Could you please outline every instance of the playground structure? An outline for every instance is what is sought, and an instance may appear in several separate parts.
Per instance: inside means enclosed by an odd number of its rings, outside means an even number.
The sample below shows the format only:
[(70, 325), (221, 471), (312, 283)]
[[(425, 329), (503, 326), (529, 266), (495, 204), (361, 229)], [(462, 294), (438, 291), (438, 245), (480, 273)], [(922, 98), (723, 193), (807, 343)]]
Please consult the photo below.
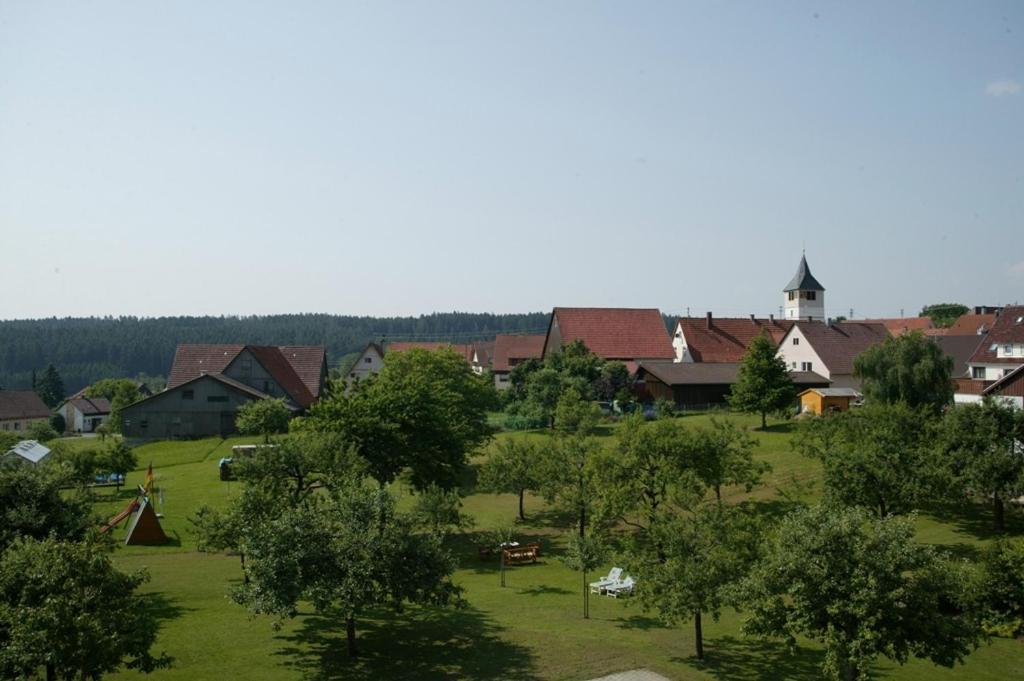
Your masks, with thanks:
[(128, 504), (125, 509), (111, 518), (107, 522), (100, 530), (100, 534), (106, 534), (122, 522), (127, 520), (127, 532), (125, 540), (125, 545), (160, 545), (166, 543), (168, 539), (161, 526), (150, 500), (153, 484), (152, 466), (149, 467), (145, 486), (139, 486), (139, 495)]

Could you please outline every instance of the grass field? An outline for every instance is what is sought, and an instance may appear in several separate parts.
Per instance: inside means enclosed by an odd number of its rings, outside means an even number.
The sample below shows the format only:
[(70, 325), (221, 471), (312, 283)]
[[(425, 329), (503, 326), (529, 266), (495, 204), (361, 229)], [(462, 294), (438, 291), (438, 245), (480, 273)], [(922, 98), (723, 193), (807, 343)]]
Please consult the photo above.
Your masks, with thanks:
[[(173, 656), (175, 665), (152, 676), (159, 679), (330, 679), (584, 679), (642, 666), (674, 679), (818, 679), (821, 650), (807, 641), (791, 654), (782, 642), (745, 638), (741, 633), (742, 614), (727, 611), (718, 622), (705, 621), (706, 662), (694, 660), (691, 626), (667, 627), (626, 599), (591, 598), (591, 620), (581, 619), (581, 577), (557, 561), (564, 531), (538, 498), (527, 499), (528, 523), (516, 524), (519, 540), (541, 539), (546, 549), (540, 564), (510, 568), (506, 574), (507, 587), (500, 588), (497, 564), (477, 560), (474, 533), (514, 524), (516, 501), (511, 495), (469, 494), (464, 509), (477, 520), (475, 530), (453, 538), (451, 547), (461, 561), (455, 580), (464, 587), (468, 608), (459, 611), (413, 608), (398, 616), (383, 611), (359, 621), (360, 657), (351, 662), (344, 654), (344, 627), (340, 619), (305, 611), (276, 630), (270, 618), (251, 618), (227, 596), (241, 575), (237, 556), (196, 553), (188, 518), (200, 504), (222, 505), (238, 492), (237, 483), (219, 481), (216, 462), (235, 444), (254, 441), (240, 438), (156, 443), (137, 449), (141, 469), (127, 476), (129, 488), (141, 482), (151, 461), (165, 503), (156, 505), (172, 543), (162, 547), (119, 547), (115, 559), (122, 569), (147, 568), (153, 580), (144, 588), (162, 623), (156, 650)], [(727, 490), (729, 499), (752, 498), (764, 504), (765, 512), (780, 512), (795, 498), (812, 499), (820, 494), (820, 468), (791, 450), (789, 424), (779, 424), (766, 433), (754, 432), (758, 442), (757, 456), (774, 467), (765, 485), (748, 495), (739, 490)], [(877, 677), (897, 679), (1024, 679), (1024, 642), (995, 638), (970, 655), (966, 665), (949, 670), (915, 660), (903, 667), (879, 663)], [(985, 509), (934, 508), (918, 516), (919, 539), (969, 558), (992, 537)], [(134, 497), (130, 492), (103, 490), (97, 510), (112, 516)], [(1022, 519), (1011, 515), (1011, 531), (1024, 534)], [(705, 423), (705, 415), (685, 416), (686, 423)], [(543, 434), (505, 434), (498, 436), (544, 438)], [(756, 420), (731, 416), (750, 428)], [(601, 433), (611, 443), (612, 428)]]

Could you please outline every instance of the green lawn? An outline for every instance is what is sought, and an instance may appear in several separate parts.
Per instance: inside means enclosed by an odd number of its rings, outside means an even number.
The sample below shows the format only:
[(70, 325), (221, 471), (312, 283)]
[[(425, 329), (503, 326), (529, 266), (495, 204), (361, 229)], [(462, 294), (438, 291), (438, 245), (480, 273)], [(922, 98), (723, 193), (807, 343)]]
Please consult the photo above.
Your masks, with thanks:
[[(581, 619), (581, 577), (552, 557), (560, 548), (564, 531), (537, 498), (527, 499), (528, 523), (515, 524), (516, 500), (510, 495), (470, 494), (464, 508), (476, 521), (476, 529), (451, 541), (461, 563), (455, 579), (464, 587), (469, 606), (461, 611), (412, 608), (399, 616), (384, 611), (359, 622), (360, 657), (351, 662), (344, 655), (344, 626), (339, 619), (306, 612), (276, 630), (270, 618), (253, 618), (229, 600), (229, 591), (241, 575), (237, 556), (197, 554), (187, 518), (200, 504), (221, 505), (238, 492), (237, 483), (219, 481), (216, 462), (235, 444), (254, 441), (241, 439), (150, 444), (138, 449), (141, 469), (127, 476), (131, 488), (143, 481), (147, 464), (153, 463), (157, 487), (163, 490), (164, 505), (156, 504), (172, 544), (161, 547), (119, 547), (116, 560), (123, 569), (147, 568), (153, 578), (145, 589), (162, 621), (156, 649), (174, 656), (174, 667), (152, 675), (160, 679), (238, 678), (259, 679), (343, 678), (348, 679), (584, 679), (642, 666), (674, 679), (817, 679), (821, 652), (806, 641), (791, 655), (782, 642), (747, 639), (740, 633), (741, 615), (730, 611), (705, 624), (706, 663), (694, 660), (691, 626), (666, 627), (628, 601), (592, 596), (590, 621)], [(750, 494), (768, 513), (783, 510), (792, 498), (814, 498), (820, 494), (820, 467), (791, 451), (789, 427), (781, 423), (768, 433), (757, 433), (758, 456), (774, 466), (766, 485)], [(903, 667), (879, 664), (878, 676), (895, 679), (1024, 679), (1024, 643), (996, 638), (970, 655), (966, 666), (950, 670), (915, 661)], [(969, 557), (991, 537), (985, 509), (935, 509), (919, 515), (919, 538)], [(547, 551), (539, 564), (508, 569), (505, 588), (500, 588), (497, 564), (477, 560), (473, 533), (516, 524), (520, 539), (542, 539)], [(96, 508), (105, 516), (112, 515), (132, 499), (131, 492), (107, 490)], [(727, 497), (735, 501), (749, 496), (740, 490), (727, 490)], [(503, 434), (498, 437), (546, 438), (545, 434)], [(686, 423), (706, 423), (705, 415), (684, 416)], [(1020, 516), (1012, 516), (1014, 533), (1024, 533)], [(757, 420), (733, 416), (750, 428)]]

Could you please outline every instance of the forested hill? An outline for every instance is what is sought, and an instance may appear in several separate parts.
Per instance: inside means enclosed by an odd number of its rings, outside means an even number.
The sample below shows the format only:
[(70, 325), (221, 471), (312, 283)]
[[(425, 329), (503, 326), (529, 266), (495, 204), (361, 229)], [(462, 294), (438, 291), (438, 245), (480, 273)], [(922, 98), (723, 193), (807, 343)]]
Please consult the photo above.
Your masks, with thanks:
[(240, 317), (76, 318), (0, 321), (0, 386), (7, 388), (30, 388), (33, 369), (39, 373), (50, 363), (54, 364), (64, 381), (65, 391), (70, 394), (102, 377), (167, 376), (177, 343), (237, 343), (273, 345), (325, 345), (328, 350), (328, 362), (334, 367), (345, 354), (360, 351), (370, 340), (433, 340), (459, 342), (489, 338), (500, 332), (546, 332), (548, 313), (537, 312), (524, 314), (440, 313), (411, 317), (382, 318), (313, 314)]

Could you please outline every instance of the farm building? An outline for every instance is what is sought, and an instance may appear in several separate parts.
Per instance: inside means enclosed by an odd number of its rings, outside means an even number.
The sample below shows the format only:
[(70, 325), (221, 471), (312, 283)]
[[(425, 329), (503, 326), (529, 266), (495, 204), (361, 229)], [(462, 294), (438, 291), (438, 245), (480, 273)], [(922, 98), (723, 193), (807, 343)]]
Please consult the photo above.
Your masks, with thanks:
[[(700, 409), (726, 405), (728, 396), (738, 377), (740, 363), (708, 362), (642, 362), (638, 366), (634, 388), (642, 401), (652, 401), (663, 399), (672, 400), (679, 408)], [(790, 376), (798, 389), (812, 387), (828, 387), (829, 380), (813, 372), (791, 372)]]

